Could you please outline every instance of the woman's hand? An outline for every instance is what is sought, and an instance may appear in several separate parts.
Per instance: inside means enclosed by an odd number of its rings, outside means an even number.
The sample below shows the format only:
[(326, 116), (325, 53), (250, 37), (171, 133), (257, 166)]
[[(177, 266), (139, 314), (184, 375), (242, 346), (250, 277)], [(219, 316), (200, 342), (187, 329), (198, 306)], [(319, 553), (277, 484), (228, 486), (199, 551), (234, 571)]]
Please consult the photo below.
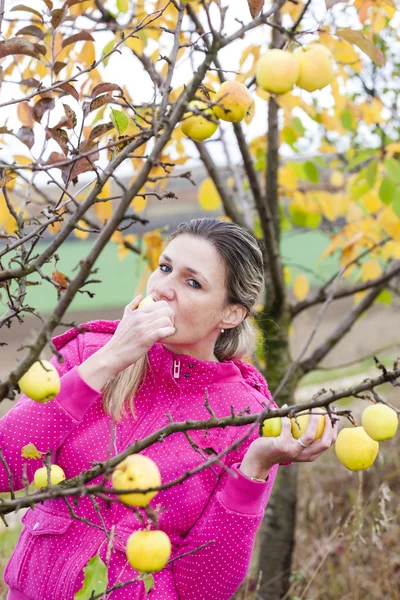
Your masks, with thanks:
[(175, 315), (169, 304), (162, 300), (136, 310), (144, 296), (139, 295), (125, 307), (123, 316), (111, 340), (101, 349), (103, 356), (106, 356), (112, 366), (112, 370), (116, 373), (126, 368), (141, 358), (151, 347), (155, 343), (173, 334), (176, 330), (174, 326)]
[(240, 469), (245, 475), (258, 477), (266, 479), (269, 469), (276, 464), (288, 462), (313, 462), (335, 443), (337, 437), (339, 419), (332, 425), (330, 416), (325, 414), (325, 424), (324, 431), (320, 439), (315, 440), (319, 417), (319, 414), (311, 414), (307, 428), (302, 436), (298, 439), (293, 437), (291, 431), (291, 420), (287, 417), (281, 417), (282, 429), (279, 437), (261, 437), (252, 442), (241, 464)]

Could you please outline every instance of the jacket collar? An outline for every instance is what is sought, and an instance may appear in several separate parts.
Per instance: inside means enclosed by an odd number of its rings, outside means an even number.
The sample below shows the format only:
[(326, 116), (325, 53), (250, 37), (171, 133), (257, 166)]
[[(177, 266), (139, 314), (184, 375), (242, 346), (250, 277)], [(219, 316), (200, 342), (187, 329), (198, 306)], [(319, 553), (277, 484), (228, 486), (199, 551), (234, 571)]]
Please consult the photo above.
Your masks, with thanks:
[(167, 349), (160, 343), (155, 343), (149, 351), (149, 358), (152, 371), (156, 373), (164, 373), (166, 377), (172, 379), (179, 384), (203, 384), (226, 383), (238, 381), (242, 379), (241, 369), (232, 361), (215, 362), (213, 361), (203, 361), (184, 354), (176, 354)]

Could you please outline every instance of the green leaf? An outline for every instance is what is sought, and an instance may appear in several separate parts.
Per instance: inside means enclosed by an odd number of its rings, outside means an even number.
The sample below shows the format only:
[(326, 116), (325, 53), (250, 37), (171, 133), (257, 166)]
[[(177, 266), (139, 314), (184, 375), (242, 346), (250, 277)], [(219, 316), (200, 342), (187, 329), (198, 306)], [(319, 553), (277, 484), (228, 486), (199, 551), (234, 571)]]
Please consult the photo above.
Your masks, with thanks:
[(282, 131), (283, 140), (290, 146), (293, 147), (297, 140), (298, 136), (294, 128), (289, 126), (285, 126)]
[(128, 117), (121, 111), (112, 108), (110, 118), (113, 123), (121, 136), (124, 132), (128, 127), (129, 123)]
[(90, 600), (91, 596), (99, 594), (107, 589), (108, 581), (107, 568), (100, 556), (96, 555), (89, 560), (84, 570), (85, 576), (83, 585), (79, 591), (75, 593), (74, 600)]
[(301, 210), (296, 207), (289, 206), (289, 210), (290, 216), (292, 220), (293, 225), (300, 227), (305, 227), (315, 229), (320, 225), (323, 216), (319, 213), (307, 213)]
[(372, 188), (375, 184), (378, 171), (378, 161), (374, 160), (368, 164), (368, 165), (365, 170), (365, 177), (370, 187)]
[(394, 159), (387, 159), (384, 163), (385, 165), (388, 177), (396, 184), (400, 184), (400, 163), (398, 160)]
[(295, 117), (292, 119), (292, 123), (294, 128), (297, 132), (299, 135), (303, 136), (305, 132), (305, 128), (302, 122), (299, 117)]
[[(102, 52), (102, 55), (108, 54), (114, 47), (116, 41), (112, 40), (108, 43), (107, 43)], [(111, 58), (111, 55), (106, 58), (105, 58), (103, 62), (104, 66), (107, 66), (108, 63), (110, 58)]]
[(152, 574), (146, 574), (146, 575), (143, 579), (144, 584), (145, 586), (146, 594), (148, 594), (151, 589), (154, 588), (154, 578)]
[(384, 289), (376, 298), (376, 301), (381, 303), (389, 305), (392, 304), (392, 293), (388, 290)]
[(396, 194), (394, 198), (392, 203), (392, 207), (396, 215), (400, 218), (400, 191), (398, 188), (396, 191)]
[(380, 186), (379, 192), (379, 196), (382, 202), (387, 205), (391, 204), (391, 203), (396, 195), (397, 189), (394, 183), (388, 178), (384, 178)]
[(341, 116), (341, 122), (344, 128), (350, 131), (353, 129), (353, 120), (352, 115), (348, 108), (345, 108)]
[(126, 13), (129, 7), (129, 0), (117, 0), (117, 7), (120, 12), (125, 13)]
[(309, 181), (315, 184), (319, 182), (320, 177), (319, 172), (317, 167), (314, 163), (310, 161), (306, 161), (304, 165), (305, 173)]

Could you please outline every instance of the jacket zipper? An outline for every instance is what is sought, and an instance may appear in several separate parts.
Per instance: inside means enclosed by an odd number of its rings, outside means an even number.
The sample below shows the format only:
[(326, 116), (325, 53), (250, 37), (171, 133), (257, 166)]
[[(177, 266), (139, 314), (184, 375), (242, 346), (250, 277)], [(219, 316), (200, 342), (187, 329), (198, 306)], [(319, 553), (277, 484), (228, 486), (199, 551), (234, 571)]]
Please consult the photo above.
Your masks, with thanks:
[(180, 361), (178, 360), (174, 360), (173, 367), (173, 376), (175, 379), (179, 379), (180, 373)]

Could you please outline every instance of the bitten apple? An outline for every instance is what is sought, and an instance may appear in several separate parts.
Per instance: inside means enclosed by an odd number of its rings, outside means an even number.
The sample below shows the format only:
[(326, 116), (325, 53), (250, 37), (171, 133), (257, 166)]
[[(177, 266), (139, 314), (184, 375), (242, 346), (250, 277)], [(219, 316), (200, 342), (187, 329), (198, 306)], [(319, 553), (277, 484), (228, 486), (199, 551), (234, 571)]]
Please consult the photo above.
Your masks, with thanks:
[[(161, 474), (155, 462), (150, 458), (144, 455), (139, 454), (135, 454), (127, 457), (118, 465), (115, 468), (112, 475), (112, 485), (115, 490), (127, 490), (131, 489), (138, 490), (146, 490), (150, 488), (161, 486)], [(144, 507), (158, 494), (158, 490), (145, 493), (137, 492), (118, 495), (121, 501), (129, 505), (135, 506)]]
[(277, 94), (284, 94), (292, 90), (298, 79), (300, 73), (299, 62), (296, 57), (290, 52), (279, 49), (271, 49), (264, 53), (257, 61), (255, 74), (257, 83), (263, 90)]
[[(181, 130), (186, 136), (198, 142), (201, 142), (211, 137), (218, 128), (217, 118), (212, 108), (208, 106), (205, 102), (195, 100), (189, 103), (189, 112), (185, 114), (184, 119), (181, 124)], [(205, 114), (193, 114), (195, 109), (197, 109)], [(211, 119), (210, 121), (207, 117)]]
[(141, 308), (144, 306), (153, 304), (155, 301), (151, 295), (148, 295), (140, 302), (137, 308)]
[(247, 87), (243, 84), (237, 81), (225, 81), (220, 87), (213, 99), (214, 104), (214, 112), (217, 117), (225, 121), (234, 122), (238, 122), (245, 118), (248, 111), (252, 104), (252, 97)]
[(41, 360), (35, 362), (21, 378), (18, 382), (18, 385), (22, 393), (26, 395), (30, 398), (40, 403), (45, 403), (51, 400), (59, 393), (61, 386), (60, 377), (56, 368), (47, 360)]
[(158, 572), (164, 568), (170, 557), (172, 548), (170, 540), (168, 536), (164, 531), (158, 530), (144, 531), (146, 530), (140, 530), (131, 534), (127, 541), (126, 552), (128, 561), (133, 568), (138, 571), (147, 573)]
[[(48, 480), (47, 471), (46, 467), (41, 467), (35, 471), (34, 476), (34, 482), (35, 486), (39, 489), (48, 486)], [(51, 485), (57, 484), (66, 479), (65, 473), (61, 467), (53, 463), (50, 467), (50, 481)]]

